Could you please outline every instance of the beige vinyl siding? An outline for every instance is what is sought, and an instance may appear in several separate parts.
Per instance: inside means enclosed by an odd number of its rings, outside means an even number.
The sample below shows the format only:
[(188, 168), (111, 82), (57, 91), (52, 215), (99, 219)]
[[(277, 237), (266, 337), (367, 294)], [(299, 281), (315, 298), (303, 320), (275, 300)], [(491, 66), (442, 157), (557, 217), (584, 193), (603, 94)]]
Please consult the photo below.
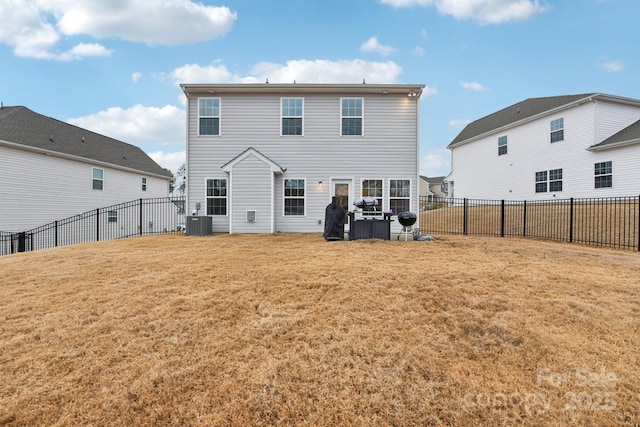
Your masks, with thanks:
[[(272, 227), (273, 220), (272, 195), (272, 173), (269, 166), (255, 156), (251, 155), (234, 166), (231, 175), (231, 207), (230, 211), (231, 231), (235, 233), (269, 233), (274, 231)], [(248, 210), (255, 211), (255, 222), (248, 222), (245, 215)]]
[[(204, 178), (227, 177), (220, 167), (251, 147), (286, 169), (285, 173), (274, 177), (274, 207), (275, 229), (279, 231), (323, 231), (323, 225), (317, 222), (324, 219), (324, 209), (330, 201), (329, 177), (345, 176), (354, 177), (354, 195), (360, 195), (360, 179), (364, 177), (385, 179), (385, 198), (388, 199), (388, 179), (411, 179), (411, 205), (413, 210), (417, 210), (417, 132), (417, 100), (402, 96), (364, 96), (364, 136), (340, 136), (340, 99), (351, 94), (329, 94), (295, 95), (304, 98), (304, 136), (280, 136), (280, 93), (253, 95), (221, 96), (221, 135), (217, 137), (202, 137), (197, 135), (197, 96), (189, 99), (188, 158), (189, 178), (188, 202), (190, 211), (197, 202), (204, 202)], [(302, 217), (283, 217), (282, 180), (289, 178), (306, 178), (306, 215)], [(316, 185), (321, 180), (325, 185)]]
[[(0, 231), (16, 232), (24, 231), (94, 209), (141, 198), (168, 197), (168, 180), (146, 174), (126, 171), (109, 167), (105, 165), (73, 160), (37, 152), (0, 146), (0, 157), (4, 163), (0, 171), (0, 198)], [(92, 189), (92, 167), (104, 169), (104, 186), (102, 191)], [(141, 190), (141, 179), (144, 175), (147, 179), (147, 192)]]

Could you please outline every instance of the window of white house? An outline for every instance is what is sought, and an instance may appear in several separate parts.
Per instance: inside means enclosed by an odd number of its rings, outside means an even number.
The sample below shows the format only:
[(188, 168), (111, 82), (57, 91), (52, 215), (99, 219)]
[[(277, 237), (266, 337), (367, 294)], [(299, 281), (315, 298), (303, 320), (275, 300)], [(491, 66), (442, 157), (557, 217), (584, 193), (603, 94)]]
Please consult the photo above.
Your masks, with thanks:
[(222, 216), (227, 215), (227, 179), (206, 179), (206, 209), (207, 215), (217, 215)]
[(104, 170), (100, 168), (92, 168), (92, 189), (97, 190), (103, 190), (104, 178)]
[(362, 198), (367, 197), (374, 198), (378, 200), (378, 205), (376, 210), (382, 210), (383, 184), (383, 180), (379, 179), (366, 179), (362, 181)]
[(281, 98), (281, 135), (285, 136), (290, 135), (303, 135), (303, 98)]
[(284, 179), (284, 216), (305, 216), (305, 179)]
[(535, 191), (536, 193), (540, 193), (547, 192), (547, 171), (541, 171), (535, 173)]
[(363, 98), (341, 98), (341, 136), (351, 136), (355, 135), (359, 136), (363, 135)]
[(199, 98), (198, 103), (199, 135), (220, 135), (220, 98)]
[(107, 219), (109, 223), (112, 223), (117, 222), (118, 214), (118, 212), (114, 210), (112, 210), (107, 212)]
[(143, 192), (146, 192), (147, 190), (147, 179), (146, 177), (142, 177), (141, 180), (141, 188)]
[(562, 175), (562, 169), (555, 169), (549, 171), (549, 192), (557, 192), (562, 191), (563, 186), (562, 183), (563, 176)]
[(550, 126), (550, 142), (552, 143), (564, 140), (564, 124), (563, 117), (555, 120), (551, 121)]
[(595, 188), (608, 188), (612, 187), (612, 161), (605, 162), (595, 163)]
[(389, 181), (389, 200), (391, 212), (396, 215), (410, 210), (410, 180), (392, 180)]
[(498, 155), (502, 155), (507, 154), (507, 136), (502, 136), (498, 138)]
[(563, 169), (554, 169), (553, 170), (536, 172), (535, 176), (536, 178), (535, 189), (536, 193), (548, 192), (557, 192), (562, 191), (563, 187)]

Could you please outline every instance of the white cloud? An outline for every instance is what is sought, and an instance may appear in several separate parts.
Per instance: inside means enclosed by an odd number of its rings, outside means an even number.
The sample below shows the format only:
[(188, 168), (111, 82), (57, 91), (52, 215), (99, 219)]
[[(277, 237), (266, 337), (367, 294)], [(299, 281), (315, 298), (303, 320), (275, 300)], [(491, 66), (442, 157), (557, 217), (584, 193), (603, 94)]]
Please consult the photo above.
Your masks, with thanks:
[(136, 83), (142, 78), (143, 74), (140, 72), (134, 72), (133, 74), (132, 72), (131, 78), (134, 83)]
[(450, 153), (448, 149), (444, 148), (436, 148), (420, 158), (420, 174), (428, 177), (445, 176), (449, 174), (451, 165), (450, 162)]
[(603, 68), (609, 71), (616, 72), (622, 71), (624, 67), (622, 61), (614, 60), (602, 60), (601, 64)]
[(448, 122), (449, 127), (454, 128), (463, 128), (470, 123), (471, 123), (471, 120), (467, 119), (453, 119)]
[(153, 152), (147, 153), (152, 159), (162, 167), (170, 170), (174, 175), (178, 170), (182, 164), (185, 164), (186, 160), (186, 151), (183, 150), (176, 152), (155, 151)]
[(459, 85), (465, 89), (473, 91), (484, 91), (488, 89), (481, 84), (477, 82), (469, 82), (461, 81)]
[(423, 56), (425, 52), (423, 48), (419, 46), (416, 46), (412, 51), (411, 53), (414, 55), (419, 56)]
[(112, 52), (103, 46), (95, 43), (91, 44), (80, 43), (71, 49), (61, 54), (56, 56), (56, 59), (63, 61), (69, 61), (74, 60), (81, 59), (85, 57), (110, 56)]
[(382, 4), (387, 4), (396, 7), (431, 6), (435, 6), (440, 14), (452, 16), (457, 19), (466, 20), (474, 20), (482, 24), (499, 24), (511, 21), (518, 21), (525, 20), (537, 14), (545, 12), (550, 8), (540, 4), (539, 0), (380, 0)]
[[(17, 56), (41, 59), (55, 59), (65, 61), (90, 56), (106, 56), (111, 52), (97, 43), (86, 44), (82, 43), (63, 53), (56, 52), (56, 48), (64, 36), (87, 35), (96, 38), (115, 37), (130, 41), (150, 44), (175, 45), (191, 43), (218, 38), (227, 33), (235, 22), (237, 15), (226, 7), (207, 6), (188, 0), (175, 0), (165, 3), (159, 8), (157, 3), (144, 0), (114, 1), (36, 0), (12, 0), (0, 2), (0, 42), (11, 46)], [(188, 21), (188, 31), (184, 26)]]
[(392, 47), (381, 44), (376, 36), (370, 38), (360, 46), (360, 51), (367, 52), (375, 52), (379, 54), (384, 57), (389, 56), (394, 50)]
[(361, 60), (341, 60), (337, 61), (321, 60), (290, 60), (285, 64), (262, 62), (255, 65), (251, 71), (250, 76), (242, 76), (232, 73), (223, 65), (216, 65), (202, 66), (191, 64), (180, 67), (172, 71), (169, 76), (176, 84), (181, 83), (263, 83), (268, 79), (270, 83), (293, 83), (294, 79), (297, 83), (355, 83), (360, 82), (364, 79), (369, 83), (395, 83), (402, 72), (402, 68), (393, 61), (381, 62), (373, 62)]
[(115, 107), (83, 117), (68, 119), (69, 123), (118, 140), (143, 148), (142, 145), (155, 147), (162, 146), (174, 146), (178, 144), (184, 146), (185, 136), (183, 131), (186, 127), (185, 112), (177, 107), (168, 105), (161, 108), (138, 105), (126, 109)]

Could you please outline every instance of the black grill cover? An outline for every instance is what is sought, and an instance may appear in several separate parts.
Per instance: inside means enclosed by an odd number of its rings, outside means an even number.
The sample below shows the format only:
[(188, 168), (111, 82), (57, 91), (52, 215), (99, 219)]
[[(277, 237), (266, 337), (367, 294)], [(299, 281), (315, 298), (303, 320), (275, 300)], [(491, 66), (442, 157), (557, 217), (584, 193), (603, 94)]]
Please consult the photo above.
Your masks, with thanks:
[(325, 240), (344, 240), (344, 228), (345, 212), (341, 205), (337, 202), (337, 198), (334, 196), (331, 203), (326, 207), (325, 214), (325, 219), (324, 236)]

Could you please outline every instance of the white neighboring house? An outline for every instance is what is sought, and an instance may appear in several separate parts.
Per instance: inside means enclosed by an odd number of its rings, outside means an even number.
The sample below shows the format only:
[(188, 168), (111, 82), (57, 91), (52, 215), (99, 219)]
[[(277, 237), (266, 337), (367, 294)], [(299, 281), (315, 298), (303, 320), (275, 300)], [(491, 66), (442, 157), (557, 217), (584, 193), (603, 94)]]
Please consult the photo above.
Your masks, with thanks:
[[(353, 201), (363, 197), (376, 197), (382, 211), (398, 213), (408, 210), (418, 212), (419, 98), (425, 85), (383, 84), (182, 84), (187, 99), (187, 214), (211, 215), (213, 232), (248, 233), (298, 232), (323, 232), (325, 209), (334, 195), (345, 209), (354, 210)], [(401, 226), (394, 220), (391, 232), (401, 231)]]
[(162, 168), (137, 147), (39, 114), (21, 106), (3, 106), (0, 111), (0, 194), (0, 232), (21, 232), (94, 209), (142, 198), (168, 197), (171, 172)]
[(528, 99), (470, 123), (449, 145), (452, 157), (452, 173), (448, 176), (450, 197), (482, 199), (533, 200), (556, 198), (572, 198), (635, 196), (640, 195), (640, 100), (598, 93), (581, 94)]

